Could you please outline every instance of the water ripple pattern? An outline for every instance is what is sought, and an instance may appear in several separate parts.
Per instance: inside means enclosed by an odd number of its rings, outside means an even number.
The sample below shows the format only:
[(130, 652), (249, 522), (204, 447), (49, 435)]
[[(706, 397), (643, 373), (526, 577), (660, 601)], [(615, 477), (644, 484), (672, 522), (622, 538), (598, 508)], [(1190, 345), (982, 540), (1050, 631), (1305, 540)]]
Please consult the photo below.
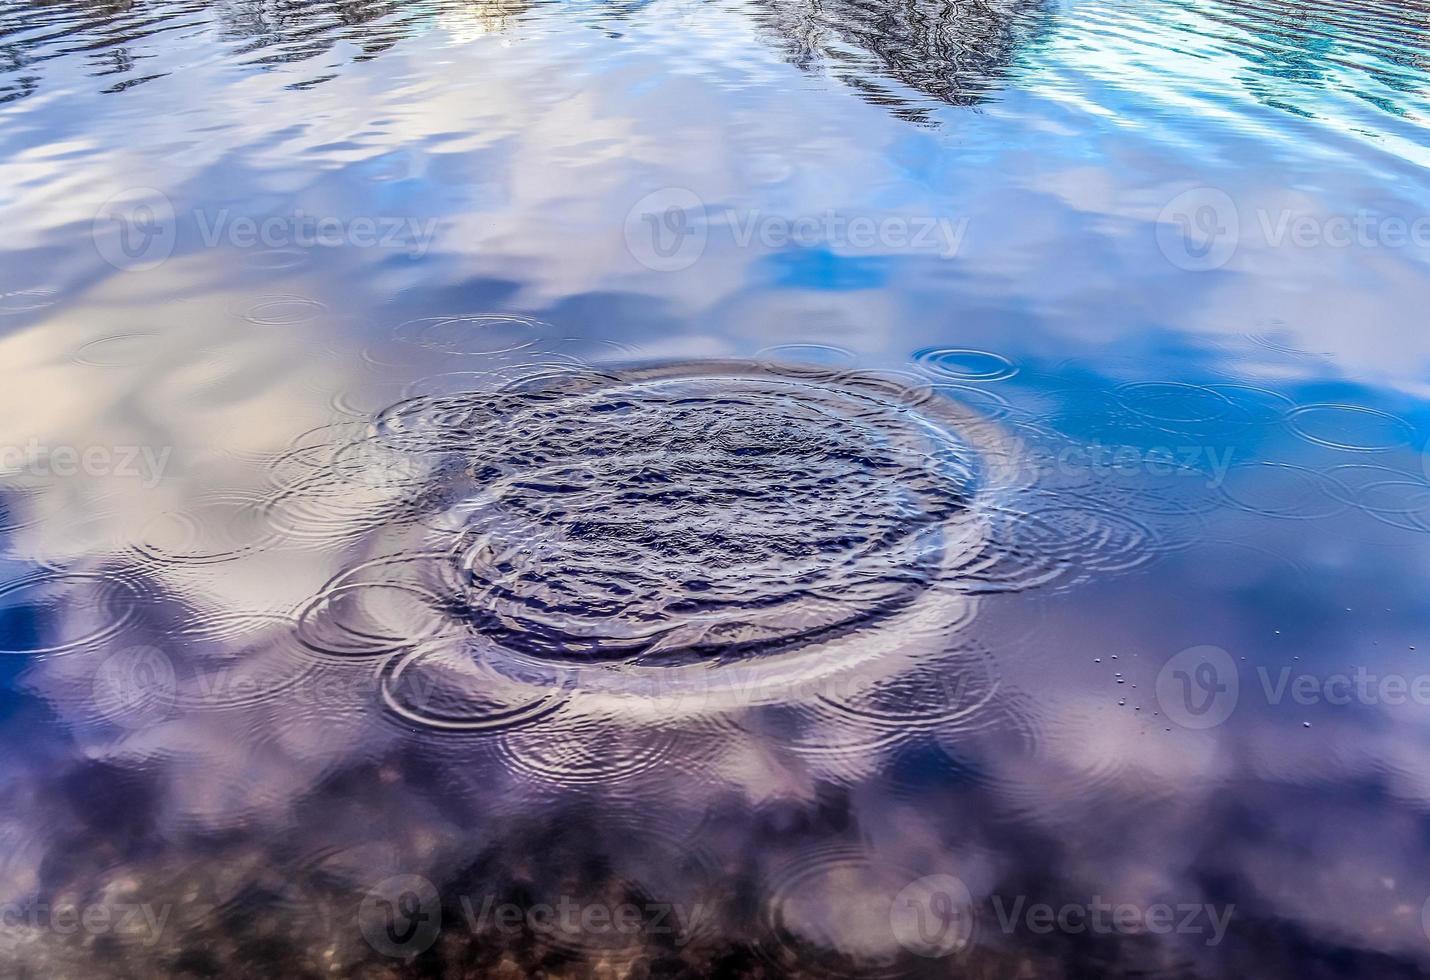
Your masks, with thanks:
[(976, 537), (973, 502), (990, 466), (959, 433), (960, 412), (949, 402), (922, 416), (884, 377), (851, 375), (820, 384), (777, 369), (742, 362), (649, 368), (615, 374), (571, 370), (482, 390), (412, 397), (379, 413), (372, 428), (318, 452), (307, 446), (284, 459), (275, 513), (306, 519), (316, 537), (347, 522), (352, 489), (387, 497), (387, 505), (368, 514), (374, 556), (336, 577), (304, 610), (300, 627), (310, 648), (340, 656), (382, 656), (406, 650), (414, 640), (456, 632), (534, 662), (673, 666), (773, 656), (843, 639), (907, 613), (922, 601), (953, 602), (930, 588), (947, 576)]
[(962, 348), (927, 348), (914, 352), (914, 360), (929, 373), (937, 377), (964, 382), (989, 382), (1006, 380), (1016, 375), (1018, 369), (1008, 358), (996, 353)]
[[(1191, 539), (1171, 531), (1194, 511), (1145, 507), (1135, 516), (1126, 500), (1039, 486), (1021, 438), (980, 410), (901, 375), (831, 370), (821, 375), (764, 361), (697, 361), (600, 370), (570, 366), (533, 377), (460, 376), (481, 387), (442, 386), (398, 401), (372, 418), (306, 433), (273, 464), (273, 492), (266, 510), (280, 536), (306, 547), (350, 547), (354, 557), (299, 611), (298, 632), (305, 647), (326, 657), (377, 664), (383, 705), (401, 722), (451, 733), (499, 733), (535, 725), (556, 746), (602, 717), (661, 723), (693, 717), (735, 733), (789, 731), (775, 741), (797, 751), (808, 742), (850, 746), (850, 771), (910, 731), (971, 723), (999, 693), (994, 659), (948, 656), (986, 594), (1071, 586), (1090, 577), (1128, 571)], [(810, 704), (799, 718), (715, 718), (762, 705), (774, 710), (793, 699)], [(538, 740), (504, 743), (507, 757), (530, 761)], [(566, 771), (533, 763), (521, 769)]]

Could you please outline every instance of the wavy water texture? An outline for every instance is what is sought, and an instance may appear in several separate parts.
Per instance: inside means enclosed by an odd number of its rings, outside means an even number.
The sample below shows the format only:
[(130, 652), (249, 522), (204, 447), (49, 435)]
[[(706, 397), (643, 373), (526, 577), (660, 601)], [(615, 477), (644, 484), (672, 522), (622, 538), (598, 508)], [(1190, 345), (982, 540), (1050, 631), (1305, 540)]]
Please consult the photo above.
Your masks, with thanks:
[[(59, 977), (811, 976), (1206, 977), (1420, 976), (1430, 966), (1424, 826), (1430, 489), (1426, 251), (1409, 233), (1427, 214), (1425, 4), (1178, 0), (943, 3), (779, 0), (0, 3), (0, 745), (0, 975)], [(1134, 924), (1045, 928), (1045, 914), (1130, 906)]]

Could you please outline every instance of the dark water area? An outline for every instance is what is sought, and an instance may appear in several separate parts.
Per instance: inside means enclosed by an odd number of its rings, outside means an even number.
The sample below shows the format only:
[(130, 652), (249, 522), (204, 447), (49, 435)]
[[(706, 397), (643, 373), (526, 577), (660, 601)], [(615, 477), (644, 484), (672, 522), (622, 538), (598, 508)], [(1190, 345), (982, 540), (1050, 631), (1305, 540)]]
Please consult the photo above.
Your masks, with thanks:
[(0, 831), (0, 974), (19, 977), (1410, 977), (1430, 972), (1430, 198), (1430, 7), (1420, 0), (1314, 4), (1276, 0), (650, 0), (646, 2), (0, 2)]

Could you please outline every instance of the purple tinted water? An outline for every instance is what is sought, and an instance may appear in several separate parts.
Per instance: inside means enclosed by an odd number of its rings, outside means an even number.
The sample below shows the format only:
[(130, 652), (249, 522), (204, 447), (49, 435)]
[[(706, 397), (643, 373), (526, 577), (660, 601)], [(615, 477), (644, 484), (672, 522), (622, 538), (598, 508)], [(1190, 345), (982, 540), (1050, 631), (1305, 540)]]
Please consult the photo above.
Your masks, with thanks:
[(0, 959), (14, 976), (1413, 976), (1430, 967), (1427, 840), (1430, 615), (1422, 586), (1430, 550), (1427, 119), (1430, 9), (1418, 2), (706, 2), (0, 3), (0, 726)]

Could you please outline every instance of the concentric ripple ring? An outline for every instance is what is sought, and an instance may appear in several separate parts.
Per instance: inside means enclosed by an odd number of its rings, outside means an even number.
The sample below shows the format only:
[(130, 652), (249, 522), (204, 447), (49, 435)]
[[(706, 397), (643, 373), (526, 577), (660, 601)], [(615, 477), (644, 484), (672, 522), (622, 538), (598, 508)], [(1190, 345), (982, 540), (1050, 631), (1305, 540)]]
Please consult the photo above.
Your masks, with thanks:
[[(722, 701), (759, 702), (810, 678), (944, 646), (948, 632), (968, 622), (975, 597), (956, 588), (959, 570), (973, 566), (986, 544), (987, 513), (1020, 470), (995, 424), (958, 403), (892, 387), (886, 377), (850, 372), (819, 378), (766, 363), (705, 361), (598, 372), (567, 372), (489, 390), (413, 397), (379, 413), (368, 440), (416, 459), (444, 488), (432, 510), (380, 536), (383, 551), (417, 593), (440, 597), (441, 632), (479, 639), (490, 657), (508, 657), (511, 677), (554, 677), (579, 700), (611, 696), (669, 709), (673, 697), (703, 708)], [(348, 621), (337, 624), (358, 638), (402, 635), (402, 625)], [(363, 604), (364, 615), (379, 616), (386, 603)]]

